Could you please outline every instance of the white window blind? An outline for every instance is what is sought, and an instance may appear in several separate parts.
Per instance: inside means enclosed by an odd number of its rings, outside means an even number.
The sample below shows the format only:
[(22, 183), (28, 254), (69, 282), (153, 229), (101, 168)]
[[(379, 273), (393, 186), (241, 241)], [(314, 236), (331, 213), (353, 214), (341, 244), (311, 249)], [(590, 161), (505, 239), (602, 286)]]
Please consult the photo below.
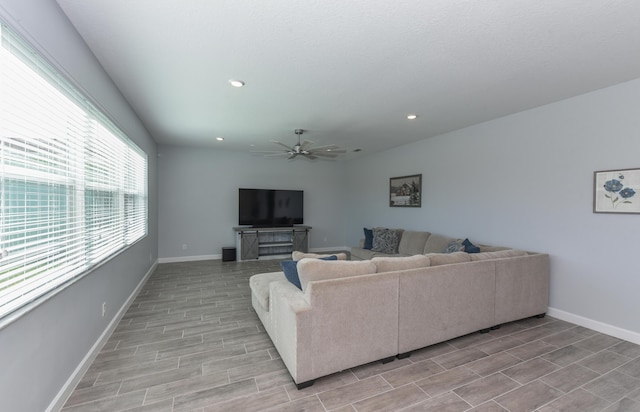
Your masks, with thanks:
[(147, 155), (133, 143), (99, 111), (11, 30), (2, 23), (0, 58), (0, 318), (72, 280), (147, 234)]

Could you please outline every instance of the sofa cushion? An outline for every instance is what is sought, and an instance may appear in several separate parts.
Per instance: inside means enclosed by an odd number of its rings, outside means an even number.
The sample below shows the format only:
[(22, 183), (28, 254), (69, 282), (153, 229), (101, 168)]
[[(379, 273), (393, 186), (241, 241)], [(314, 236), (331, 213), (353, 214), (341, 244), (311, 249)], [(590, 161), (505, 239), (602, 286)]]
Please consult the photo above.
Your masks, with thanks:
[(371, 229), (364, 228), (364, 237), (365, 235), (364, 241), (363, 248), (369, 250), (371, 250), (373, 246), (373, 230)]
[(464, 251), (468, 253), (479, 253), (480, 251), (480, 247), (470, 242), (468, 238), (467, 238), (461, 243), (464, 247)]
[(264, 273), (251, 276), (249, 280), (251, 290), (257, 301), (264, 311), (269, 311), (269, 286), (271, 282), (285, 280), (285, 276), (283, 272), (273, 272), (271, 273)]
[(430, 258), (421, 254), (416, 255), (407, 257), (375, 257), (371, 260), (376, 266), (378, 273), (400, 270), (412, 269), (426, 267), (430, 266)]
[(444, 253), (447, 246), (450, 242), (457, 239), (450, 237), (432, 233), (428, 238), (426, 242), (424, 252), (425, 254), (430, 253)]
[[(287, 260), (279, 262), (282, 268), (285, 275), (286, 279), (298, 288), (302, 290), (297, 269), (297, 265), (298, 261), (292, 260)], [(318, 259), (328, 261), (337, 260), (337, 256), (333, 255), (317, 258)]]
[(299, 261), (297, 265), (298, 274), (303, 291), (306, 291), (308, 283), (314, 281), (331, 279), (376, 273), (376, 266), (371, 260), (355, 261), (326, 261), (322, 260), (305, 258)]
[(510, 250), (512, 248), (498, 246), (480, 245), (479, 244), (480, 250), (480, 252), (489, 252), (506, 250)]
[(456, 252), (465, 251), (465, 247), (462, 242), (462, 240), (457, 239), (459, 240), (454, 240), (449, 243), (446, 248), (444, 252), (445, 253), (452, 253)]
[(482, 252), (470, 255), (472, 261), (492, 259), (507, 258), (511, 257), (524, 256), (529, 255), (526, 251), (510, 249), (504, 250), (489, 252)]
[(369, 260), (373, 258), (378, 252), (374, 252), (370, 250), (357, 247), (352, 247), (351, 250), (351, 260)]
[(308, 253), (297, 251), (292, 251), (292, 260), (298, 261), (304, 258), (322, 258), (332, 256), (336, 256), (338, 260), (347, 260), (347, 254), (345, 253), (320, 254)]
[(469, 256), (474, 256), (465, 252), (459, 251), (460, 252), (446, 253), (433, 253), (425, 255), (430, 258), (430, 266), (436, 266), (449, 264), (469, 262), (471, 260)]
[(398, 245), (400, 241), (399, 231), (395, 229), (377, 228), (372, 229), (373, 232), (372, 251), (385, 253), (390, 254), (397, 253), (398, 249)]
[(413, 231), (403, 231), (398, 247), (398, 253), (402, 255), (407, 255), (409, 256), (423, 254), (425, 245), (430, 234), (429, 232)]

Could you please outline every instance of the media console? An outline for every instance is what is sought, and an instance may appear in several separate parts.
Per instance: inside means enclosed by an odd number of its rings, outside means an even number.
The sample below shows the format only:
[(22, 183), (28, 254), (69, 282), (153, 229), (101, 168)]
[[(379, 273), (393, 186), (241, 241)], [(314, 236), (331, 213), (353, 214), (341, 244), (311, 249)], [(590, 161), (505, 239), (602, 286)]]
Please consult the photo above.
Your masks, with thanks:
[(263, 228), (243, 227), (233, 227), (236, 232), (236, 257), (237, 261), (253, 260), (263, 258), (290, 257), (292, 251), (308, 252), (308, 235), (311, 227), (302, 225), (290, 227), (267, 227)]

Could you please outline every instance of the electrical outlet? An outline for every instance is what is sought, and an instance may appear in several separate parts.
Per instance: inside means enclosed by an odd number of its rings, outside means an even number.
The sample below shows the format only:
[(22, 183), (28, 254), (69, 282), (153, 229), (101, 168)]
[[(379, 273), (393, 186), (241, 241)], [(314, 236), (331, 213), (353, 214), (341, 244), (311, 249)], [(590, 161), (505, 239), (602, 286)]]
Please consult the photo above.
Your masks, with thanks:
[(102, 305), (102, 317), (105, 317), (106, 313), (106, 302), (103, 302)]
[(187, 244), (182, 244), (182, 250), (186, 250), (187, 248)]

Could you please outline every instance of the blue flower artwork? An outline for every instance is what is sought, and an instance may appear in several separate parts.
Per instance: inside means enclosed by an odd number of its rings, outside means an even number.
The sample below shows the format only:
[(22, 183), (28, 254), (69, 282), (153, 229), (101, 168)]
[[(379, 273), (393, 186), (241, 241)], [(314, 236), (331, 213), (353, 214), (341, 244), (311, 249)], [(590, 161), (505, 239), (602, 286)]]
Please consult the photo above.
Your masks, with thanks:
[[(613, 179), (608, 181), (604, 185), (604, 189), (609, 193), (605, 193), (605, 197), (611, 200), (614, 210), (619, 204), (629, 204), (633, 202), (628, 199), (635, 195), (635, 191), (628, 187), (624, 188), (624, 187), (620, 180)], [(618, 179), (624, 179), (624, 175), (620, 174)]]
[[(600, 212), (640, 213), (640, 201), (636, 202), (637, 198), (636, 194), (640, 187), (640, 169), (632, 169), (621, 171), (604, 171), (595, 173), (596, 178), (596, 196), (594, 206), (594, 212)], [(597, 195), (598, 191), (601, 195)]]

